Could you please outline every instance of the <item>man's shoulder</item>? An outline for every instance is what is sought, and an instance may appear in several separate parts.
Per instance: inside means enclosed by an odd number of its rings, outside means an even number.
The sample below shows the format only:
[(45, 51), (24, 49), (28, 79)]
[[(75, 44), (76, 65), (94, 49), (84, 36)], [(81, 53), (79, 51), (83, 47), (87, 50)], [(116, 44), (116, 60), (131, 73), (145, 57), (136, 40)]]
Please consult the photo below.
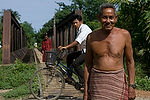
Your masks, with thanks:
[(115, 31), (120, 34), (125, 35), (130, 35), (129, 31), (125, 29), (115, 27)]
[(91, 31), (91, 35), (100, 34), (101, 33), (101, 29), (97, 29), (99, 30), (96, 30), (92, 32)]
[(85, 24), (81, 24), (81, 26), (84, 30), (84, 28), (87, 29), (91, 30), (89, 26)]
[(125, 29), (117, 28), (115, 28), (119, 31), (117, 33), (121, 34), (125, 39), (125, 40), (131, 38), (129, 31)]
[(89, 26), (85, 24), (81, 24), (82, 27), (87, 27)]
[(88, 37), (92, 37), (93, 38), (97, 37), (97, 35), (101, 33), (101, 29), (97, 30), (96, 30), (92, 32), (88, 35)]
[(125, 29), (115, 27), (115, 30), (119, 32), (123, 33), (127, 34), (125, 33), (130, 33)]

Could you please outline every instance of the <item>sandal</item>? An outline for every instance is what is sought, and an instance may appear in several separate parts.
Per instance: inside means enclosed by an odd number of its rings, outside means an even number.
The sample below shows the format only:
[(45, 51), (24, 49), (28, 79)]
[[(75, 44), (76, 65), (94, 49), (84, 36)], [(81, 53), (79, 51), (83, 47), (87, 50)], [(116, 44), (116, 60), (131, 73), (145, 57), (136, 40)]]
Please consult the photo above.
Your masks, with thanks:
[(80, 83), (80, 84), (81, 85), (79, 89), (82, 93), (84, 90), (84, 83)]

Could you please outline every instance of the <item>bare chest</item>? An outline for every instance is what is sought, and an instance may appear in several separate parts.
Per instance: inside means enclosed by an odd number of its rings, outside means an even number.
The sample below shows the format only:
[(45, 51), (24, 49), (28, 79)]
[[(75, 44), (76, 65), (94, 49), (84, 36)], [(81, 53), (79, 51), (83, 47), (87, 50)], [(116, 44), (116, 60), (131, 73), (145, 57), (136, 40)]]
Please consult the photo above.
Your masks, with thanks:
[(97, 38), (95, 42), (94, 40), (91, 44), (92, 49), (94, 52), (93, 51), (94, 55), (95, 55), (100, 57), (105, 56), (107, 55), (112, 57), (115, 58), (120, 57), (122, 56), (124, 52), (125, 42), (124, 38), (121, 36), (116, 36), (112, 37), (109, 37), (105, 39), (99, 39)]

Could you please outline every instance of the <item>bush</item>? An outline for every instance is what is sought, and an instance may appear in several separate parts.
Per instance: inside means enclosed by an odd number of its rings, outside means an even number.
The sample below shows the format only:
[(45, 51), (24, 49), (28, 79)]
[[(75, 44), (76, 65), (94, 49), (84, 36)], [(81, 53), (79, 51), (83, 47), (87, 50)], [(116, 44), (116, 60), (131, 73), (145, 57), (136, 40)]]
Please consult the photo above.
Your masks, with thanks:
[(2, 64), (2, 47), (0, 50), (0, 64)]
[(14, 89), (10, 91), (3, 94), (4, 97), (7, 98), (12, 98), (25, 95), (25, 94), (29, 94), (29, 89), (27, 88), (29, 88), (28, 84), (32, 75), (35, 71), (36, 69), (35, 64), (30, 64), (22, 63), (21, 61), (17, 60), (14, 62), (16, 63), (8, 66), (1, 66), (0, 71), (0, 89)]
[[(141, 90), (143, 90), (150, 91), (150, 80), (148, 76), (147, 77), (146, 72), (143, 68), (146, 66), (144, 64), (138, 63), (135, 62), (135, 83), (137, 87), (136, 89)], [(127, 74), (127, 69), (125, 65), (125, 70)], [(127, 77), (128, 79), (128, 74)]]
[(2, 95), (5, 99), (12, 98), (12, 99), (15, 98), (20, 98), (24, 96), (28, 96), (26, 95), (31, 94), (29, 86), (29, 84), (25, 84), (27, 85), (22, 85), (13, 89), (14, 90), (10, 90), (10, 91), (3, 94)]
[(137, 89), (142, 90), (150, 91), (150, 78), (149, 80), (148, 76), (143, 77), (145, 78), (141, 78), (137, 76), (135, 78), (135, 84), (137, 85)]

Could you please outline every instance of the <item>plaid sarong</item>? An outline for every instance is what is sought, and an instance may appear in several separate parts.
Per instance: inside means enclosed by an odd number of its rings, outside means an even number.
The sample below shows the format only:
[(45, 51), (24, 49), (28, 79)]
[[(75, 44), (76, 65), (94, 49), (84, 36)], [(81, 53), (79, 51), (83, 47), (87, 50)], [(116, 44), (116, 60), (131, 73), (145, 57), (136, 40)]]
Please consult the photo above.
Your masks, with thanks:
[(114, 71), (102, 71), (92, 68), (90, 76), (89, 93), (89, 99), (92, 100), (128, 100), (128, 90), (126, 74), (124, 70), (124, 68), (120, 70)]

